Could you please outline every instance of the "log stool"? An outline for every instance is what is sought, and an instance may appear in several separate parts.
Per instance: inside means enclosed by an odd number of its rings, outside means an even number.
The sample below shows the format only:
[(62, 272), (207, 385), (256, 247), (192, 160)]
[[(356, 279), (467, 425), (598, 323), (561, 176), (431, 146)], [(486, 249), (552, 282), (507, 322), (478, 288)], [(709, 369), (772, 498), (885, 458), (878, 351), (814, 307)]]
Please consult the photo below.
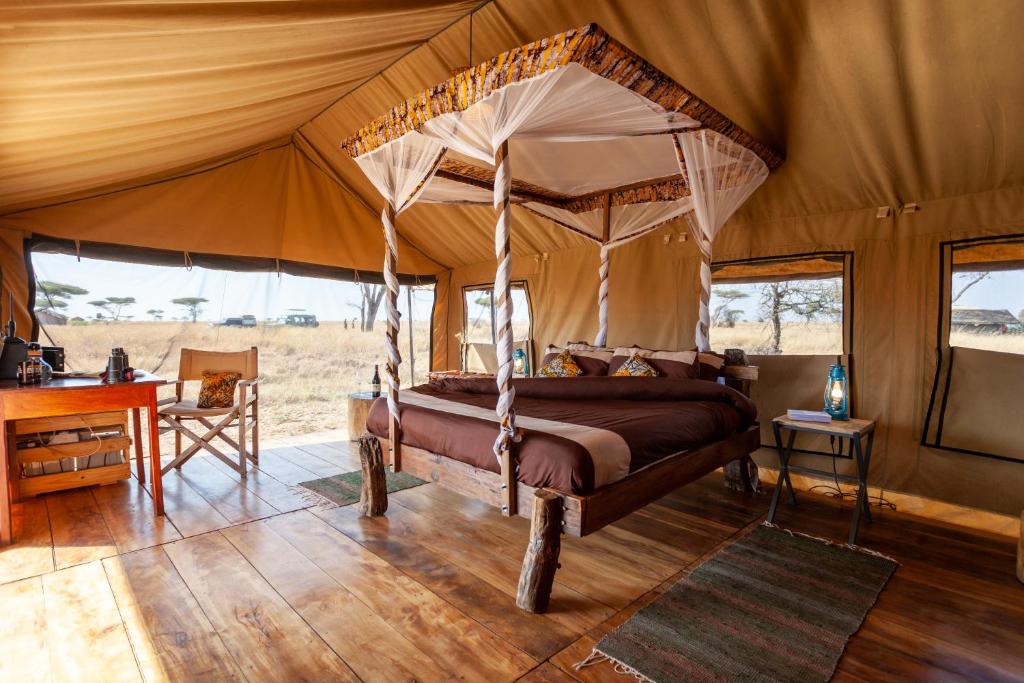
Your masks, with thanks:
[(356, 392), (348, 395), (348, 432), (350, 441), (358, 441), (362, 435), (366, 430), (366, 423), (370, 408), (375, 398), (371, 392)]

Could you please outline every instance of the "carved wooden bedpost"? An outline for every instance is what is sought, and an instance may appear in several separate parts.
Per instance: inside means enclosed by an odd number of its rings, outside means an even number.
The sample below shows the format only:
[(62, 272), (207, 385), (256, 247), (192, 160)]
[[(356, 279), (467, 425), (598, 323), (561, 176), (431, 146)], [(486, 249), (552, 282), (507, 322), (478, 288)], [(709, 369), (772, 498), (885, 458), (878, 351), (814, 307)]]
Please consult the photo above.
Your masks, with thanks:
[(359, 441), (360, 460), (362, 477), (359, 510), (362, 515), (372, 517), (383, 516), (388, 506), (385, 459), (379, 440), (374, 436), (367, 434), (361, 437)]
[(517, 606), (526, 611), (534, 613), (542, 613), (547, 610), (555, 574), (559, 566), (560, 540), (563, 502), (561, 497), (552, 491), (537, 490), (534, 495), (531, 524), (530, 541), (524, 557), (517, 593)]
[(513, 361), (512, 303), (509, 290), (511, 282), (511, 251), (510, 246), (511, 212), (510, 197), (512, 180), (508, 160), (508, 141), (503, 141), (494, 156), (495, 173), (493, 203), (496, 214), (495, 241), (495, 252), (497, 263), (494, 287), (496, 323), (497, 332), (496, 351), (498, 366), (496, 379), (499, 392), (496, 409), (500, 422), (500, 430), (493, 448), (501, 470), (502, 513), (507, 516), (517, 515), (517, 482), (515, 460), (512, 450), (516, 438), (515, 417), (513, 406), (515, 391), (511, 384)]
[(386, 305), (387, 320), (386, 345), (388, 356), (385, 375), (387, 386), (387, 401), (389, 412), (389, 440), (391, 447), (391, 464), (394, 472), (401, 470), (401, 439), (398, 403), (400, 354), (398, 348), (398, 339), (400, 324), (398, 308), (399, 284), (397, 274), (397, 234), (395, 226), (396, 210), (389, 201), (382, 214), (382, 222), (386, 246), (383, 276), (387, 290)]

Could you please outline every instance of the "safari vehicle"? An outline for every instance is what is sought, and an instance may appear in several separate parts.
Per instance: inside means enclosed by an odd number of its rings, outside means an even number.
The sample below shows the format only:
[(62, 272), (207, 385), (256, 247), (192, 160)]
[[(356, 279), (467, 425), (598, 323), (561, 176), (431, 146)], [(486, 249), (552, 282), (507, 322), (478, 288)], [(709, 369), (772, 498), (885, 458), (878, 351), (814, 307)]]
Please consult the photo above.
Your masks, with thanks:
[(244, 315), (240, 317), (231, 317), (225, 318), (215, 325), (219, 326), (251, 327), (257, 327), (257, 321), (254, 315)]
[(311, 327), (315, 328), (319, 326), (319, 323), (315, 315), (311, 314), (287, 314), (282, 318), (284, 325), (303, 327)]

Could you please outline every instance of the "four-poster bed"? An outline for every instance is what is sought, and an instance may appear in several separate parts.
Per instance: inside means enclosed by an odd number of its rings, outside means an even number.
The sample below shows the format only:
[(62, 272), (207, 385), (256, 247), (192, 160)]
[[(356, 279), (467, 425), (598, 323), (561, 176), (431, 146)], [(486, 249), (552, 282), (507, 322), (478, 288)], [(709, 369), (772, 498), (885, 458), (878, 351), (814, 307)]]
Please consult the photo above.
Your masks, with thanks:
[[(531, 416), (518, 426), (512, 369), (510, 205), (518, 204), (600, 244), (597, 346), (608, 343), (609, 251), (683, 215), (701, 254), (699, 316), (695, 337), (698, 351), (708, 351), (711, 245), (716, 232), (783, 158), (593, 24), (505, 52), (403, 102), (342, 144), (387, 202), (381, 216), (386, 243), (387, 329), (387, 427), (377, 432), (390, 451), (393, 468), (434, 480), (499, 506), (505, 515), (532, 516), (534, 529), (522, 576), (519, 606), (540, 612), (545, 608), (557, 557), (558, 531), (584, 536), (682, 485), (750, 453), (758, 447), (757, 427), (743, 418), (698, 444), (686, 441), (670, 454), (624, 472), (619, 479), (578, 491), (525, 484), (518, 475), (517, 443), (552, 427)], [(476, 398), (433, 397), (468, 419), (487, 420), (496, 472), (403, 442), (401, 410), (413, 410), (399, 401), (396, 218), (415, 202), (492, 204), (496, 211), (495, 254), (497, 265), (494, 285), (498, 367), (493, 398), (485, 400), (486, 415), (461, 405)], [(562, 380), (529, 380), (518, 385), (528, 392), (538, 391), (530, 382), (557, 382)], [(410, 392), (406, 401), (425, 402), (421, 392)], [(612, 433), (602, 424), (587, 426), (594, 433)], [(699, 403), (733, 400), (701, 395)]]

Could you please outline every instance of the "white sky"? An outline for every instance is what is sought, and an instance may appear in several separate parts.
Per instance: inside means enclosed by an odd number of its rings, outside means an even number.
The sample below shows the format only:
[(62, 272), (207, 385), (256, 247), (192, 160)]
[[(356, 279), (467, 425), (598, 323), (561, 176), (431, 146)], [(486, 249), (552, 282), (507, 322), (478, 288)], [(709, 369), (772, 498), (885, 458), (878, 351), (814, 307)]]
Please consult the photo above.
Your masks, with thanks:
[[(201, 310), (200, 319), (210, 321), (250, 314), (261, 320), (273, 319), (292, 309), (303, 309), (326, 321), (358, 318), (361, 297), (358, 285), (354, 283), (270, 273), (238, 273), (198, 268), (168, 267), (85, 259), (80, 262), (73, 256), (34, 253), (33, 260), (37, 281), (48, 280), (82, 287), (89, 291), (88, 295), (72, 297), (61, 312), (71, 317), (94, 318), (99, 309), (87, 302), (111, 296), (135, 298), (138, 302), (125, 308), (124, 314), (133, 316), (133, 320), (151, 320), (146, 310), (163, 309), (165, 319), (186, 316), (186, 308), (170, 303), (173, 298), (197, 296), (210, 300)], [(414, 320), (429, 320), (434, 294), (428, 289), (414, 291)], [(404, 320), (408, 320), (404, 287), (399, 303)], [(378, 319), (384, 319), (383, 304), (378, 312)]]

